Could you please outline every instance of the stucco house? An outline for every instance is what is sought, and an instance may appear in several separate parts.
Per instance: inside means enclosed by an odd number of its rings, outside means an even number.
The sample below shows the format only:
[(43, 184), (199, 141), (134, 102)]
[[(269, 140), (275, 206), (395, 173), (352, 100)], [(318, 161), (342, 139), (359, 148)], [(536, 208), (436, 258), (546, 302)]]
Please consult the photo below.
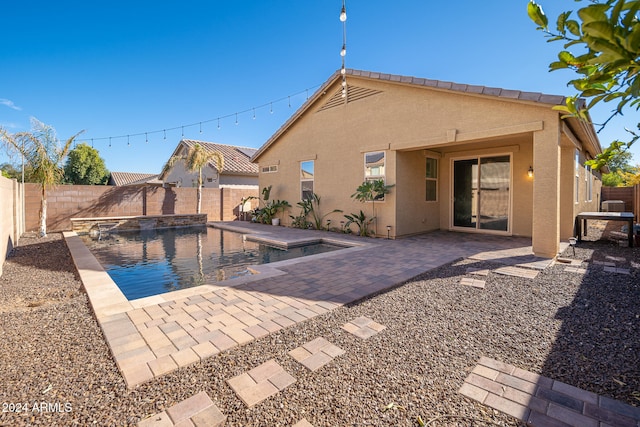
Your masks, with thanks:
[[(341, 209), (346, 213), (363, 211), (371, 217), (371, 208), (349, 197), (365, 179), (383, 179), (394, 186), (383, 202), (376, 202), (377, 234), (386, 237), (388, 226), (391, 237), (404, 237), (439, 229), (467, 232), (531, 237), (536, 255), (552, 257), (558, 253), (560, 241), (572, 236), (575, 215), (582, 211), (598, 211), (601, 178), (584, 163), (602, 151), (593, 126), (574, 118), (563, 119), (553, 106), (564, 104), (565, 97), (348, 69), (346, 73), (347, 95), (342, 97), (342, 75), (339, 71), (332, 75), (250, 159), (259, 164), (259, 187), (273, 186), (271, 197), (288, 200), (292, 205), (313, 191), (322, 197), (321, 211)], [(342, 214), (333, 214), (333, 224), (342, 219)]]
[[(203, 146), (207, 151), (216, 151), (222, 154), (224, 161), (224, 167), (220, 173), (216, 168), (212, 163), (202, 170), (204, 188), (258, 188), (258, 166), (249, 160), (258, 151), (254, 148), (243, 147), (188, 139), (182, 139), (170, 157), (185, 155), (189, 148), (196, 144)], [(172, 168), (160, 174), (159, 179), (164, 182), (165, 186), (192, 187), (197, 185), (197, 172), (189, 172), (185, 167), (184, 161), (177, 161)]]

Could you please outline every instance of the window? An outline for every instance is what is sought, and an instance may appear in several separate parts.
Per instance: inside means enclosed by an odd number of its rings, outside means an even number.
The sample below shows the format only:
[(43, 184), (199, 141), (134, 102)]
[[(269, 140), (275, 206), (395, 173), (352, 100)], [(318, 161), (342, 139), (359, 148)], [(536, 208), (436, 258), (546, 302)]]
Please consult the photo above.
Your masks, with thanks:
[(271, 166), (266, 166), (261, 168), (262, 173), (273, 173), (278, 171), (278, 166), (276, 165), (269, 165)]
[(301, 200), (307, 200), (312, 198), (314, 191), (314, 161), (312, 160), (310, 161), (305, 161), (301, 162), (300, 174), (301, 184)]
[(385, 152), (381, 151), (377, 152), (373, 152), (365, 153), (365, 180), (378, 180), (380, 179), (385, 180)]
[(576, 204), (580, 202), (579, 197), (580, 177), (579, 179), (580, 171), (580, 155), (578, 150), (576, 150), (575, 155), (575, 173), (574, 192), (575, 194), (574, 201)]
[(426, 180), (426, 201), (437, 201), (437, 173), (438, 175), (437, 166), (437, 159), (433, 158), (426, 158), (425, 174)]
[(592, 171), (590, 166), (586, 165), (585, 166), (585, 172), (586, 194), (586, 201), (588, 202), (592, 201), (593, 197), (593, 176)]

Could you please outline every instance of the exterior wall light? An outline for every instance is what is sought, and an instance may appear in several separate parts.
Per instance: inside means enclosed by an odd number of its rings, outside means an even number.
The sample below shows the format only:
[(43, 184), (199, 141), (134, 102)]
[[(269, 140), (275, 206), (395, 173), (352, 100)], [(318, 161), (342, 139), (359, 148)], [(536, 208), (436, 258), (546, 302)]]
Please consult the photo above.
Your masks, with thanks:
[(530, 166), (527, 172), (527, 176), (530, 178), (534, 177), (533, 176), (533, 171), (534, 173), (532, 166)]

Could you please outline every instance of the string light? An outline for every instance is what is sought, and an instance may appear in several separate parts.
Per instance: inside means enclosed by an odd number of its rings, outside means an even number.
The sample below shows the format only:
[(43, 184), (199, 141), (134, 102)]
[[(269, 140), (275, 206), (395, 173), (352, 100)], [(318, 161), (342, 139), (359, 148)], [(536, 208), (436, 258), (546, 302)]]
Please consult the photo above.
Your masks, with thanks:
[(342, 22), (343, 30), (343, 44), (340, 53), (341, 58), (342, 62), (341, 70), (342, 80), (342, 96), (347, 103), (347, 95), (348, 91), (346, 77), (345, 56), (346, 58), (346, 22), (347, 18), (346, 9), (346, 0), (343, 0), (342, 8), (338, 19)]
[(127, 134), (127, 146), (130, 146), (129, 134), (128, 136)]
[(121, 135), (114, 135), (102, 137), (90, 137), (93, 146), (94, 142), (108, 140), (110, 148), (112, 145), (112, 139), (117, 139), (135, 137), (144, 135), (148, 143), (148, 136), (159, 133), (163, 133), (163, 139), (167, 140), (167, 131), (181, 130), (181, 135), (184, 139), (184, 129), (198, 126), (202, 133), (202, 124), (217, 121), (217, 130), (221, 130), (221, 121), (228, 118), (235, 117), (236, 124), (239, 124), (239, 116), (243, 114), (252, 113), (254, 119), (257, 117), (256, 111), (260, 109), (269, 107), (270, 114), (274, 114), (274, 108), (272, 104), (287, 101), (289, 108), (292, 108), (291, 98), (304, 94), (308, 97), (309, 91), (316, 89), (322, 85), (319, 84), (275, 100), (240, 111), (220, 116), (210, 119), (163, 129), (140, 132)]

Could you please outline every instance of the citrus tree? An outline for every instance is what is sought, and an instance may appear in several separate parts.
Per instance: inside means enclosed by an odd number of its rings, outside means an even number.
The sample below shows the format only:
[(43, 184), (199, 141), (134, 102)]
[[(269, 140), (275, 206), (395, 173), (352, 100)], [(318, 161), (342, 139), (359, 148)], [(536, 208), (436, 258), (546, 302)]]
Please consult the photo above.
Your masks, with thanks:
[[(563, 12), (557, 17), (555, 29), (550, 29), (548, 19), (541, 6), (531, 0), (528, 4), (528, 15), (538, 25), (538, 29), (546, 33), (549, 42), (563, 42), (563, 48), (558, 55), (558, 61), (552, 62), (549, 67), (551, 71), (562, 69), (570, 69), (576, 72), (577, 77), (569, 82), (576, 90), (578, 94), (567, 98), (566, 105), (555, 108), (569, 115), (589, 121), (588, 111), (599, 102), (611, 102), (615, 104), (611, 114), (600, 126), (604, 127), (614, 117), (622, 114), (628, 109), (638, 111), (640, 104), (640, 25), (637, 14), (640, 9), (640, 0), (575, 0), (585, 6), (578, 9), (575, 16), (572, 11)], [(593, 160), (588, 163), (597, 170), (607, 164), (616, 154), (628, 150), (640, 137), (640, 123), (636, 129), (626, 129), (630, 136), (628, 141), (616, 140)], [(573, 54), (569, 49), (580, 51)]]

